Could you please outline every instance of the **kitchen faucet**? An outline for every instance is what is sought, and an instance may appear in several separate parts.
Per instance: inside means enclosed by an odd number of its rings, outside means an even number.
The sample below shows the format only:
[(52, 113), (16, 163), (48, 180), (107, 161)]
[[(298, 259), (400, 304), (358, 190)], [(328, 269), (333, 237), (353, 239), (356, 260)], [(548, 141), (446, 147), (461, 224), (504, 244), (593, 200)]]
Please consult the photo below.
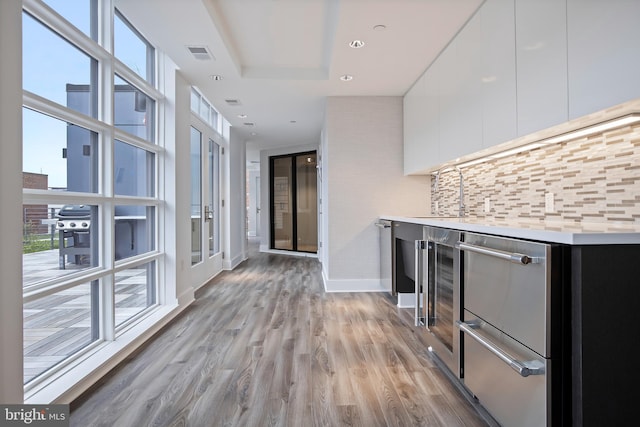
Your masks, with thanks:
[(462, 172), (460, 168), (456, 166), (455, 169), (459, 174), (459, 217), (464, 217), (465, 215), (464, 193), (464, 178)]

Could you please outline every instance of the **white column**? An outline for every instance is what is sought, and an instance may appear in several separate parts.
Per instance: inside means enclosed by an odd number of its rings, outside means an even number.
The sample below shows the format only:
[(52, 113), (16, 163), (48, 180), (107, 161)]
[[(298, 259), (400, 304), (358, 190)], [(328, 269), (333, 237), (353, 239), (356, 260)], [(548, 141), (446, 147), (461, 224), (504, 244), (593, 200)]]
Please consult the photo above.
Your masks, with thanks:
[(0, 282), (0, 403), (23, 403), (23, 359), (22, 280), (22, 129), (22, 62), (21, 47), (22, 33), (21, 1), (0, 1), (0, 72), (0, 218), (4, 218), (0, 223), (0, 271), (2, 275)]

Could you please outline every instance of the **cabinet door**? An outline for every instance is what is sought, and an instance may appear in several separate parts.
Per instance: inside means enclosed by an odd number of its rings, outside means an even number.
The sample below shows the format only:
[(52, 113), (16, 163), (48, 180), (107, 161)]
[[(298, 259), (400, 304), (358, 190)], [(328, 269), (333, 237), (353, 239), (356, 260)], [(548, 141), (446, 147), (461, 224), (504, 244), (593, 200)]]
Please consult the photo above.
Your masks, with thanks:
[(441, 71), (440, 110), (440, 157), (443, 162), (452, 160), (482, 149), (482, 103), (480, 82), (477, 77), (480, 48), (481, 22), (478, 13), (472, 18), (439, 58)]
[(559, 124), (568, 120), (568, 108), (566, 0), (516, 0), (515, 7), (516, 31), (517, 107), (517, 129), (518, 137)]
[(441, 159), (439, 150), (440, 136), (439, 111), (439, 99), (440, 71), (441, 67), (438, 63), (434, 63), (424, 74), (424, 101), (422, 104), (424, 108), (425, 131), (424, 140), (424, 157), (423, 161), (427, 162), (427, 168), (441, 163)]
[(640, 17), (640, 0), (567, 0), (568, 51), (569, 107), (569, 118), (572, 119), (640, 97), (640, 26), (638, 22)]
[(461, 126), (460, 122), (456, 117), (456, 102), (457, 92), (459, 88), (459, 70), (456, 63), (456, 49), (458, 40), (456, 37), (447, 47), (438, 58), (438, 62), (442, 73), (440, 83), (438, 99), (439, 99), (439, 121), (440, 135), (439, 146), (440, 160), (444, 162), (456, 157), (457, 150), (453, 145), (453, 141), (457, 140), (456, 127)]
[(404, 142), (403, 146), (404, 156), (404, 173), (406, 174), (415, 172), (420, 170), (426, 161), (424, 149), (425, 145), (422, 137), (424, 124), (423, 121), (424, 110), (423, 112), (424, 75), (419, 78), (405, 95), (403, 99), (403, 124)]
[(514, 40), (515, 36), (514, 7), (514, 0), (487, 0), (481, 9), (482, 29), (481, 39), (482, 51), (482, 69), (479, 77), (482, 87), (482, 97), (483, 147), (488, 147), (508, 141), (516, 137), (516, 81)]

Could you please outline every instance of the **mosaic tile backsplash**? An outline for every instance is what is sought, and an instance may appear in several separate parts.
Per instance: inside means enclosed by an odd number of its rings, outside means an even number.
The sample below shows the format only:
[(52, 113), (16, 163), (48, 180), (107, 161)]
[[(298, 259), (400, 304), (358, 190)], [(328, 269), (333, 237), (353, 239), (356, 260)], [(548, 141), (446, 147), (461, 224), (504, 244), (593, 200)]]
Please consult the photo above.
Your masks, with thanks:
[[(629, 126), (489, 161), (462, 169), (465, 196), (466, 215), (479, 218), (509, 219), (520, 218), (581, 222), (640, 222), (640, 124)], [(434, 177), (431, 182), (431, 208), (434, 215), (457, 216), (459, 207), (459, 173), (453, 169), (440, 174), (437, 191)], [(554, 193), (554, 212), (545, 212), (545, 197), (547, 193)], [(490, 211), (485, 213), (485, 198), (489, 198)]]

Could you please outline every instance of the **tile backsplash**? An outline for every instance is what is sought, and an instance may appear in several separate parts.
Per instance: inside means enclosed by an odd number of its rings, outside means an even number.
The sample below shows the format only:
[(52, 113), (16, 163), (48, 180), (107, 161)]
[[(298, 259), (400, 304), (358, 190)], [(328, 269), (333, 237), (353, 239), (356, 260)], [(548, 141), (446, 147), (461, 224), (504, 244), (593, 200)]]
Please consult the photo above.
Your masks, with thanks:
[[(640, 222), (640, 123), (629, 126), (489, 161), (462, 169), (465, 197), (466, 215), (481, 218), (510, 219), (521, 217), (533, 219), (584, 222)], [(437, 191), (434, 177), (431, 184), (431, 208), (433, 214), (458, 216), (459, 200), (459, 174), (455, 169), (440, 173)], [(549, 211), (546, 201), (549, 197), (548, 192), (553, 194), (553, 212)], [(489, 212), (485, 212), (488, 197)]]

